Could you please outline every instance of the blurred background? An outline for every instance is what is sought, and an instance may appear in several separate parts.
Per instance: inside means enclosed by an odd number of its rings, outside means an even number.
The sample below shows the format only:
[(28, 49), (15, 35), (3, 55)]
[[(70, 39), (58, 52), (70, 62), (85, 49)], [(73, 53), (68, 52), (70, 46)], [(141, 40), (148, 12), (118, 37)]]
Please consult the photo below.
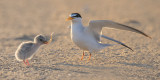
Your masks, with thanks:
[[(158, 80), (160, 76), (159, 70), (160, 58), (160, 20), (160, 0), (0, 0), (0, 55), (1, 55), (0, 59), (6, 62), (0, 64), (0, 80), (10, 79), (14, 80), (21, 79), (35, 79), (40, 80), (49, 79), (53, 79), (53, 78), (62, 80), (65, 79), (71, 80), (72, 79), (79, 79), (83, 77), (86, 77), (81, 79), (106, 80), (105, 70), (112, 73), (117, 76), (122, 78), (122, 80)], [(65, 20), (70, 14), (76, 12), (80, 13), (82, 17), (84, 25), (88, 25), (89, 20), (112, 20), (116, 22), (131, 26), (144, 32), (151, 36), (153, 39), (151, 40), (140, 35), (135, 33), (124, 31), (108, 29), (104, 29), (103, 33), (108, 36), (116, 39), (128, 44), (130, 46), (136, 51), (132, 52), (124, 48), (120, 48), (123, 46), (109, 48), (103, 51), (100, 55), (94, 53), (93, 58), (90, 62), (85, 63), (81, 62), (80, 59), (82, 51), (77, 47), (73, 44), (70, 38), (70, 29), (67, 27), (70, 26), (70, 21), (66, 22)], [(43, 34), (49, 37), (49, 36), (54, 31), (54, 39), (53, 43), (48, 45), (49, 46), (42, 47), (33, 60), (32, 65), (36, 65), (31, 68), (29, 67), (26, 68), (22, 63), (15, 60), (14, 53), (20, 43), (24, 41), (28, 41), (33, 40), (34, 37), (39, 34)], [(42, 76), (38, 78), (32, 75)], [(72, 64), (68, 66), (64, 64)], [(42, 71), (47, 69), (47, 72)], [(23, 77), (18, 75), (23, 74)], [(74, 63), (78, 68), (73, 65)], [(81, 64), (83, 66), (77, 66)], [(33, 70), (35, 72), (29, 72)], [(103, 40), (105, 42), (109, 41)], [(59, 74), (62, 76), (57, 76)], [(111, 79), (113, 78), (111, 75)], [(87, 65), (88, 67), (84, 66)]]

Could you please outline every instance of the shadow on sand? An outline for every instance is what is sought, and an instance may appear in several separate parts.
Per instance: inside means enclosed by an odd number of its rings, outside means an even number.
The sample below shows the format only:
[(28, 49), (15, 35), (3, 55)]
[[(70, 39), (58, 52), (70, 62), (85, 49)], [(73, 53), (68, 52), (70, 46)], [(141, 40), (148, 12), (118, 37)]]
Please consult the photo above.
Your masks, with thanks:
[(30, 66), (27, 68), (31, 67), (35, 70), (53, 70), (60, 71), (64, 71), (62, 70), (64, 69), (56, 68), (53, 66), (37, 66), (31, 65), (33, 66)]
[(139, 26), (141, 26), (141, 23), (138, 21), (134, 20), (130, 20), (124, 23), (129, 24), (131, 24)]
[(15, 38), (15, 40), (24, 40), (33, 41), (33, 40), (36, 35), (23, 35), (23, 36)]
[(146, 64), (144, 64), (132, 63), (120, 62), (117, 63), (122, 64), (132, 66), (142, 67), (149, 68), (153, 68), (153, 66)]
[(86, 65), (77, 65), (79, 64), (75, 65), (77, 64), (72, 64), (62, 63), (58, 63), (54, 65), (62, 65), (66, 66), (79, 67), (92, 69), (114, 69), (118, 67), (110, 67), (98, 66)]

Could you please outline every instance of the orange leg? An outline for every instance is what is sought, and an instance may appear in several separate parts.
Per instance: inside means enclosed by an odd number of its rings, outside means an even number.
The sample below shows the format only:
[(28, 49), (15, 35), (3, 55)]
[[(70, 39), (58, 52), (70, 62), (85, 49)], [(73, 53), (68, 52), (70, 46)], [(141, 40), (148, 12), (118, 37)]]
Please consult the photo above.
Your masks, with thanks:
[(4, 63), (1, 59), (0, 60)]
[(90, 55), (88, 59), (89, 61), (91, 58), (91, 52)]
[(83, 56), (82, 54), (81, 60), (83, 60), (84, 52), (83, 50)]
[(25, 65), (27, 65), (24, 59), (23, 61)]
[(29, 62), (30, 61), (26, 60), (28, 66), (29, 66)]

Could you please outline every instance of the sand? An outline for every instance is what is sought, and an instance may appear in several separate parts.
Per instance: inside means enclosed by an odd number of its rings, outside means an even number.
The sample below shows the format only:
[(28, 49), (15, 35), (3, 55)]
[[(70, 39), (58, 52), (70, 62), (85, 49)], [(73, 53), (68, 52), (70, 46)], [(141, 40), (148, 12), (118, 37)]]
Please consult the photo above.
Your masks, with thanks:
[[(0, 61), (0, 80), (160, 80), (160, 8), (160, 0), (87, 0), (25, 0), (1, 0), (0, 3), (0, 59), (3, 61)], [(87, 61), (90, 53), (86, 53), (82, 62), (80, 59), (82, 55), (82, 51), (78, 47), (73, 44), (70, 38), (70, 30), (68, 26), (70, 25), (70, 21), (66, 23), (65, 19), (73, 12), (77, 12), (82, 15), (84, 26), (91, 20), (107, 20), (112, 20), (123, 24), (128, 25), (143, 31), (152, 37), (152, 39), (147, 38), (141, 35), (131, 32), (113, 29), (103, 29), (103, 34), (110, 37), (123, 42), (129, 46), (134, 49), (134, 52), (120, 45), (109, 47), (105, 49), (100, 52), (93, 54), (90, 61)], [(52, 32), (54, 32), (54, 38), (53, 42), (40, 48), (36, 55), (29, 61), (31, 65), (27, 66), (22, 62), (18, 62), (15, 58), (14, 54), (18, 46), (21, 42), (33, 40), (34, 37), (39, 34), (43, 34), (49, 37)], [(108, 40), (102, 39), (102, 43), (115, 43)]]

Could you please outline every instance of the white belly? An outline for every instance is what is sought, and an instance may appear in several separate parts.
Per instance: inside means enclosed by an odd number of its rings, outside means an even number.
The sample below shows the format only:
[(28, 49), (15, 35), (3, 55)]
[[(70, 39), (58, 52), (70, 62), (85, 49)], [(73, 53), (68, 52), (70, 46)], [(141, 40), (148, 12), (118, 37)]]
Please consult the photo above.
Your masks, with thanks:
[(71, 38), (72, 40), (79, 48), (84, 50), (85, 51), (99, 51), (99, 47), (100, 48), (98, 43), (96, 41), (92, 36), (88, 34), (83, 32), (77, 32), (79, 31), (75, 32), (76, 33), (72, 32), (71, 34)]
[(83, 38), (85, 37), (81, 37), (81, 38), (76, 36), (74, 37), (72, 37), (73, 42), (81, 49), (86, 50), (84, 51), (88, 51), (89, 50), (88, 45), (87, 41), (88, 43), (88, 41)]

